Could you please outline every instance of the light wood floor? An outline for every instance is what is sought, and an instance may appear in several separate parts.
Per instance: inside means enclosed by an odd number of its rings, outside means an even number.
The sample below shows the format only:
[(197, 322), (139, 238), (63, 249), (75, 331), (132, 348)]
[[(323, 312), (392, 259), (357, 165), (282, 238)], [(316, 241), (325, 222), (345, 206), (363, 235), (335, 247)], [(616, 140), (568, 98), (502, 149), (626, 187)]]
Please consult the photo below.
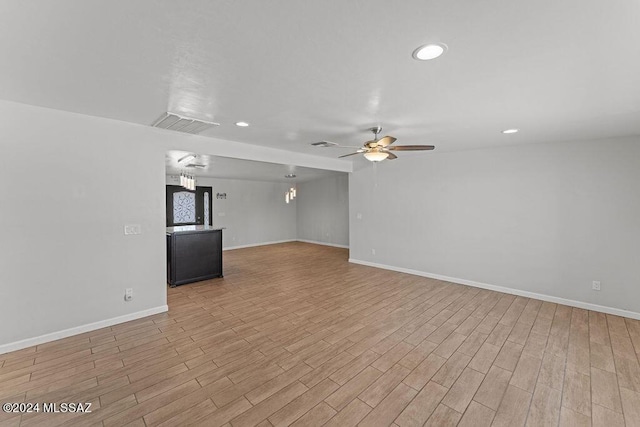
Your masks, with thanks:
[(0, 356), (0, 402), (92, 402), (92, 414), (26, 414), (21, 417), (0, 412), (0, 425), (188, 425), (277, 426), (424, 425), (496, 426), (549, 425), (640, 426), (640, 322), (628, 319), (404, 274), (348, 264), (346, 250), (301, 243), (292, 243), (224, 252), (225, 278), (168, 290), (170, 312)]

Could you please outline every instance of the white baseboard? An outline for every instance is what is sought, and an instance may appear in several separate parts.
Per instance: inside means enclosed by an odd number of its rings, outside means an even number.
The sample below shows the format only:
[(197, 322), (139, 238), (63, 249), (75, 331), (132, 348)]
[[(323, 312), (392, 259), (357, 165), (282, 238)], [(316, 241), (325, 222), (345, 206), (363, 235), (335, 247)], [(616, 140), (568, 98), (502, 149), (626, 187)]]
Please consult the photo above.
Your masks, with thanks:
[(640, 313), (574, 300), (510, 288), (478, 282), (470, 280), (451, 277), (416, 270), (364, 261), (350, 258), (349, 262), (362, 265), (389, 270), (420, 276), (445, 281), (509, 294), (551, 302), (579, 308), (594, 311), (640, 320)]
[(161, 306), (129, 314), (84, 325), (63, 330), (11, 343), (0, 345), (0, 354), (6, 353), (49, 342), (75, 335), (95, 330), (130, 321), (168, 311), (168, 305)]
[(223, 251), (239, 249), (255, 247), (277, 244), (284, 243), (297, 242), (301, 242), (321, 245), (342, 248), (348, 249), (350, 247), (347, 245), (342, 245), (323, 242), (301, 239), (290, 239), (286, 240), (272, 241), (266, 242), (256, 243), (244, 245), (225, 247), (224, 246)]
[(294, 242), (297, 240), (295, 239), (290, 239), (286, 240), (274, 241), (267, 242), (263, 242), (237, 246), (223, 247), (223, 251), (230, 250), (246, 248), (262, 246), (276, 244)]
[(307, 243), (321, 245), (327, 246), (340, 248), (349, 249), (349, 245), (344, 245), (328, 243), (324, 242), (310, 240), (302, 239), (297, 239), (297, 241)]

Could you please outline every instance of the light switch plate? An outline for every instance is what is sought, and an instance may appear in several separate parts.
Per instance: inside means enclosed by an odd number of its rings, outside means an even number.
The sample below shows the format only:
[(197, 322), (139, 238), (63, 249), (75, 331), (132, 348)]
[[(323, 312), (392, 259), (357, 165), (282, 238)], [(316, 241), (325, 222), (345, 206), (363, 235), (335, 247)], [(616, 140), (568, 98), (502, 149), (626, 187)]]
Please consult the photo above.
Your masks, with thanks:
[(124, 234), (127, 235), (137, 235), (141, 234), (141, 228), (140, 224), (128, 224), (124, 226)]

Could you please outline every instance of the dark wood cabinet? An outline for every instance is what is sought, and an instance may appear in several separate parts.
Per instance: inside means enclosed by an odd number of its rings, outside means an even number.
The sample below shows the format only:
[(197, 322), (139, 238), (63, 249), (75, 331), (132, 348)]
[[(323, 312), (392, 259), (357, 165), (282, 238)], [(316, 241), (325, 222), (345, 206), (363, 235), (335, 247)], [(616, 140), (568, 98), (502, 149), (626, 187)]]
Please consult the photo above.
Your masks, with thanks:
[(216, 229), (206, 226), (186, 226), (182, 227), (167, 227), (167, 278), (169, 285), (174, 286), (223, 276), (222, 255), (222, 229)]

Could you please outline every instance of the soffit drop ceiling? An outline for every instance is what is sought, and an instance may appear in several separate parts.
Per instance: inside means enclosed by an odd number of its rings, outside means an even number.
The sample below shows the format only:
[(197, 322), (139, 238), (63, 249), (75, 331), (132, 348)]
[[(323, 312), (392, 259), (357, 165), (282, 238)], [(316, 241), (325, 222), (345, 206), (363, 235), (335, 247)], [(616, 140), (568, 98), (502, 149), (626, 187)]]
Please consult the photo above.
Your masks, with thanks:
[[(346, 174), (341, 172), (304, 167), (232, 158), (217, 156), (197, 154), (196, 159), (181, 163), (177, 161), (190, 153), (174, 150), (167, 152), (165, 159), (166, 171), (168, 175), (179, 175), (182, 171), (199, 177), (203, 177), (260, 181), (297, 183)], [(184, 167), (191, 163), (204, 165), (204, 168)], [(295, 178), (285, 178), (286, 174), (295, 174)]]
[[(440, 151), (481, 148), (491, 146), (640, 134), (640, 1), (573, 0), (452, 2), (424, 0), (283, 1), (204, 1), (141, 0), (133, 2), (66, 0), (36, 2), (13, 0), (0, 3), (0, 98), (19, 102), (148, 125), (166, 110), (221, 124), (202, 135), (294, 151), (334, 157), (350, 150), (314, 148), (309, 144), (323, 139), (357, 146), (370, 137), (364, 129), (379, 124), (401, 144), (435, 144)], [(435, 61), (417, 62), (410, 56), (415, 47), (430, 42), (445, 42), (449, 52)], [(518, 135), (504, 136), (499, 131), (514, 126), (522, 130)], [(232, 124), (239, 120), (250, 122), (250, 128), (239, 128)]]

